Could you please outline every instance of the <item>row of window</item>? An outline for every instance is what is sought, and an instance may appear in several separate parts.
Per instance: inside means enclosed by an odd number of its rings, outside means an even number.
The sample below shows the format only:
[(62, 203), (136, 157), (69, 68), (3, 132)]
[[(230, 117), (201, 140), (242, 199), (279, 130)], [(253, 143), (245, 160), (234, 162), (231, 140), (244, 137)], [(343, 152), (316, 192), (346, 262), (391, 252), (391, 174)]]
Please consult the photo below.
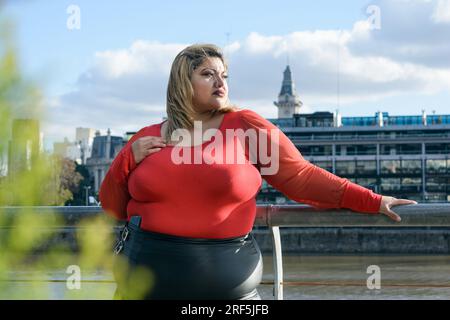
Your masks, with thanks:
[(435, 130), (430, 132), (418, 131), (411, 131), (389, 132), (351, 132), (335, 133), (329, 132), (323, 133), (303, 133), (287, 134), (290, 139), (302, 141), (319, 140), (333, 140), (337, 141), (348, 140), (382, 140), (386, 139), (409, 138), (445, 138), (450, 137), (450, 131), (446, 130)]
[[(380, 178), (380, 187), (389, 190), (400, 190), (403, 188), (410, 188), (412, 189), (420, 187), (420, 192), (422, 187), (422, 178), (409, 178)], [(443, 191), (450, 190), (450, 178), (444, 177), (427, 177), (425, 181), (425, 186), (427, 191)], [(349, 179), (349, 180), (356, 183), (364, 186), (371, 187), (378, 185), (377, 178), (359, 178)]]
[[(276, 125), (293, 126), (296, 120), (296, 127), (330, 127), (334, 126), (333, 114), (329, 113), (324, 116), (313, 115), (309, 116), (302, 115), (296, 119), (289, 118), (276, 119)], [(422, 116), (390, 116), (386, 113), (383, 113), (383, 117), (382, 121), (384, 126), (397, 125), (423, 125), (424, 121)], [(379, 123), (379, 115), (374, 116), (360, 117), (344, 117), (340, 119), (343, 126), (377, 126)], [(428, 115), (426, 118), (426, 125), (441, 124), (450, 124), (450, 115)]]
[[(348, 178), (348, 180), (375, 191), (377, 185), (383, 191), (395, 191), (418, 192), (422, 192), (422, 178), (416, 178), (406, 177), (404, 178), (380, 178), (378, 183), (378, 178)], [(427, 192), (446, 192), (450, 193), (450, 177), (426, 177), (425, 183), (425, 187)], [(268, 188), (269, 186), (265, 180), (263, 180), (262, 189)]]
[[(430, 192), (425, 193), (427, 194), (417, 193), (416, 194), (405, 192), (406, 193), (398, 192), (394, 194), (396, 198), (415, 200), (419, 202), (450, 202), (450, 194), (446, 193)], [(260, 204), (268, 203), (283, 204), (299, 204), (293, 200), (286, 198), (282, 193), (267, 194), (263, 193), (259, 193), (257, 197), (257, 203)]]
[[(423, 120), (422, 116), (388, 116), (385, 114), (383, 114), (383, 125), (423, 125)], [(363, 126), (378, 125), (378, 116), (375, 117), (347, 117), (342, 119), (342, 123), (347, 126)], [(428, 115), (426, 121), (427, 119), (427, 124), (450, 124), (450, 115)]]
[[(421, 144), (380, 144), (380, 155), (418, 155), (422, 154), (422, 148)], [(340, 156), (371, 155), (377, 155), (376, 144), (368, 145), (336, 145), (335, 155)], [(297, 147), (303, 156), (332, 156), (332, 145), (305, 145)], [(450, 154), (450, 144), (425, 144), (425, 154)]]
[[(353, 175), (357, 174), (372, 175), (376, 175), (377, 173), (375, 160), (353, 160), (349, 161), (335, 161), (335, 174), (339, 176), (342, 175)], [(380, 160), (380, 174), (422, 174), (422, 160)], [(444, 159), (440, 160), (426, 160), (426, 174), (450, 174), (450, 159)], [(314, 164), (330, 172), (333, 172), (332, 161), (313, 161)]]

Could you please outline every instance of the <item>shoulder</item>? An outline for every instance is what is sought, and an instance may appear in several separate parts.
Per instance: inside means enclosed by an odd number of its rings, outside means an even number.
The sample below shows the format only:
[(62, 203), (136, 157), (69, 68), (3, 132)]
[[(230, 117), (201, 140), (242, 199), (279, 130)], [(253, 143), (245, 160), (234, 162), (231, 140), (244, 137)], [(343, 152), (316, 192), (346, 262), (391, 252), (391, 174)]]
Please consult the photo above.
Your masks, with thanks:
[(132, 135), (132, 136), (129, 141), (131, 142), (141, 137), (148, 136), (160, 136), (160, 128), (161, 124), (165, 121), (160, 122), (162, 123), (153, 124), (142, 128)]
[(252, 110), (244, 108), (240, 108), (233, 111), (229, 112), (230, 116), (240, 120), (249, 120), (253, 119), (262, 118), (258, 113)]
[(243, 108), (239, 108), (241, 109), (236, 109), (233, 113), (238, 116), (240, 117), (253, 116), (257, 116), (258, 114), (254, 111), (249, 109)]
[(250, 126), (255, 127), (270, 127), (274, 125), (268, 120), (262, 116), (258, 113), (252, 110), (243, 108), (234, 112), (233, 111), (235, 117), (239, 119), (242, 124), (247, 127)]

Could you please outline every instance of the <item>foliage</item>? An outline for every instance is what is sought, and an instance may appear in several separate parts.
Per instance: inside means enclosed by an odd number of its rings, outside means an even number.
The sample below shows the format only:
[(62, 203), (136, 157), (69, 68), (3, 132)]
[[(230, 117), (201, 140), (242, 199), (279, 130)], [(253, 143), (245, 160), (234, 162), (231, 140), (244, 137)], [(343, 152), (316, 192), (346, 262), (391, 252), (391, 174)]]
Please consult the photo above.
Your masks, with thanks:
[[(103, 215), (98, 218), (83, 218), (80, 224), (68, 224), (67, 219), (63, 214), (49, 210), (44, 213), (36, 213), (36, 206), (49, 205), (63, 205), (67, 200), (72, 199), (72, 193), (76, 192), (82, 177), (75, 169), (75, 165), (70, 161), (40, 152), (26, 152), (17, 155), (20, 163), (12, 162), (13, 166), (9, 168), (7, 177), (2, 177), (0, 172), (0, 299), (112, 299), (115, 284), (111, 278), (107, 281), (101, 275), (111, 275), (113, 239), (112, 231), (114, 224)], [(26, 114), (35, 117), (41, 116), (41, 96), (38, 89), (22, 79), (18, 70), (15, 51), (10, 38), (12, 28), (4, 23), (0, 14), (0, 165), (5, 163), (5, 156), (11, 147), (21, 149), (16, 145), (10, 145), (12, 123), (18, 110), (27, 110)], [(151, 284), (150, 272), (138, 270), (130, 274), (130, 281), (140, 285), (132, 285), (136, 292), (130, 292), (130, 297), (141, 298), (143, 290)], [(34, 131), (25, 127), (17, 133), (17, 143), (28, 142), (33, 146), (38, 142)], [(69, 239), (61, 239), (61, 230), (76, 230), (76, 237)], [(77, 274), (68, 274), (73, 266), (80, 270), (79, 278), (72, 278)], [(127, 270), (128, 265), (119, 259), (118, 270)], [(79, 245), (79, 250), (75, 253), (70, 246), (75, 242)], [(72, 280), (80, 286), (70, 286)], [(11, 209), (16, 210), (11, 215)]]

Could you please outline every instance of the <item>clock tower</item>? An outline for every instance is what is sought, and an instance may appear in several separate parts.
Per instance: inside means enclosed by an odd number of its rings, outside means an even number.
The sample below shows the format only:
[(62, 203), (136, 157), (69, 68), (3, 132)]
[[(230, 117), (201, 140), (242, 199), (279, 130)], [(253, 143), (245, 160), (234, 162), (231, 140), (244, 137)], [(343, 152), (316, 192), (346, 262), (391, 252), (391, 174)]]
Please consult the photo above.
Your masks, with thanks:
[(296, 93), (295, 86), (292, 79), (292, 74), (289, 65), (285, 69), (283, 78), (282, 87), (278, 97), (278, 101), (274, 101), (274, 105), (278, 107), (278, 118), (291, 118), (295, 114), (300, 114), (300, 109), (303, 104), (300, 100)]

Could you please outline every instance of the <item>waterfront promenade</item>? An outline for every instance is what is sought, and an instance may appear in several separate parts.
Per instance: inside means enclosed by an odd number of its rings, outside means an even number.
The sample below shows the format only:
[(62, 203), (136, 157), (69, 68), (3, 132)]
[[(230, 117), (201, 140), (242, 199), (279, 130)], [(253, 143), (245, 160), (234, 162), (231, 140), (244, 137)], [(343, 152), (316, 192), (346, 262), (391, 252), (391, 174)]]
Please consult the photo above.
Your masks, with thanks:
[[(402, 216), (402, 223), (396, 223), (383, 216), (372, 216), (341, 210), (320, 211), (307, 206), (258, 206), (258, 212), (253, 232), (264, 253), (264, 277), (259, 289), (263, 299), (450, 299), (450, 239), (449, 235), (450, 219), (450, 204), (421, 204), (393, 208)], [(91, 270), (82, 266), (81, 289), (71, 290), (67, 288), (67, 274), (64, 265), (55, 268), (24, 270), (9, 270), (7, 278), (2, 280), (6, 289), (1, 291), (2, 299), (31, 299), (35, 298), (62, 299), (111, 299), (116, 285), (109, 270)], [(105, 215), (99, 207), (34, 207), (37, 214), (63, 217), (63, 225), (58, 226), (56, 243), (69, 242), (73, 247), (73, 255), (77, 250), (75, 232), (79, 221), (85, 218)], [(368, 268), (375, 265), (380, 269), (380, 289), (371, 289), (366, 285), (370, 275)], [(19, 207), (4, 207), (3, 212), (7, 218), (3, 220), (0, 230), (7, 230), (7, 220), (20, 213)], [(332, 240), (341, 244), (333, 246)], [(391, 247), (396, 249), (382, 253)], [(120, 224), (114, 230), (119, 231)], [(340, 249), (334, 252), (330, 248)]]

